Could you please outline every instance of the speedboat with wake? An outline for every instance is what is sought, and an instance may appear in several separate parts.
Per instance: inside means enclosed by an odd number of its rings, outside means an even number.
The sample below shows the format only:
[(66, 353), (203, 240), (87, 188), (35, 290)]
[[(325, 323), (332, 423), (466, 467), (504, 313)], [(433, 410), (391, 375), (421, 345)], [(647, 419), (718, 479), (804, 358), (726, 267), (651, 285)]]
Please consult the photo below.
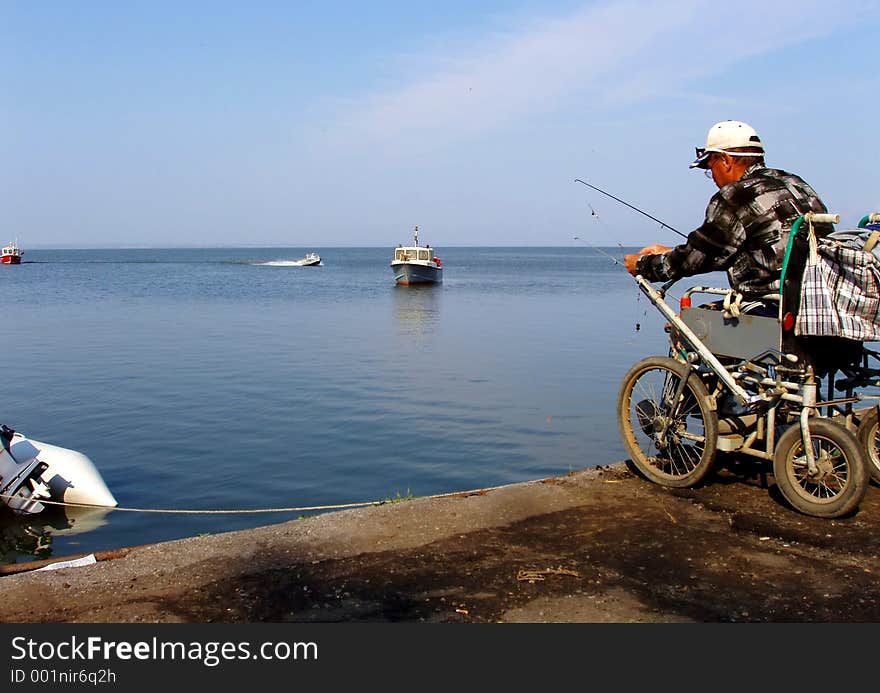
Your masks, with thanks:
[(316, 266), (321, 264), (321, 258), (318, 253), (314, 252), (309, 252), (307, 255), (300, 259), (293, 262), (294, 265), (299, 266)]
[(30, 439), (0, 423), (0, 506), (4, 505), (17, 514), (28, 515), (42, 512), (48, 504), (42, 502), (79, 504), (109, 508), (117, 506), (117, 502), (92, 461), (80, 452)]

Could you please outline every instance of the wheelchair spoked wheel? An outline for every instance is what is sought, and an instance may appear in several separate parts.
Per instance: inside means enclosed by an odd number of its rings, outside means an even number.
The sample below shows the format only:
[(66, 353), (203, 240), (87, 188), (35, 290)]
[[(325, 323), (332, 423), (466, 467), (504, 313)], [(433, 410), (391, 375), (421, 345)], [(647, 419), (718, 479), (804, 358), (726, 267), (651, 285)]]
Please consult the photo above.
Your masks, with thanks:
[(880, 427), (878, 427), (878, 407), (872, 407), (865, 412), (860, 421), (857, 431), (857, 436), (865, 452), (871, 478), (880, 485)]
[(857, 509), (867, 490), (868, 482), (867, 466), (862, 448), (855, 435), (840, 424), (825, 418), (810, 418), (809, 429), (813, 453), (818, 469), (815, 474), (810, 475), (799, 423), (793, 425), (779, 438), (774, 455), (773, 469), (776, 482), (784, 498), (798, 511), (815, 517), (834, 518), (849, 514)]
[(663, 486), (685, 488), (697, 485), (711, 470), (716, 454), (717, 432), (717, 418), (705, 385), (688, 366), (668, 357), (650, 357), (637, 362), (624, 377), (618, 397), (618, 421), (623, 441), (631, 460), (642, 474), (650, 480)]

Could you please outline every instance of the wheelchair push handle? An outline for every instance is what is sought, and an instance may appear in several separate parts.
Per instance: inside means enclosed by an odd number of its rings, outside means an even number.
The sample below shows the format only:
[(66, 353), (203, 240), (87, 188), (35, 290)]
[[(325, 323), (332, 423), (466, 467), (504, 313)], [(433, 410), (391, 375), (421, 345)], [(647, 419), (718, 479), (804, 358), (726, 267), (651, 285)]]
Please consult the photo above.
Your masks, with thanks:
[(859, 228), (866, 228), (868, 224), (873, 224), (880, 223), (880, 212), (874, 212), (863, 217), (860, 221), (858, 225)]
[(804, 221), (815, 223), (825, 223), (838, 224), (840, 220), (840, 214), (822, 213), (815, 213), (811, 212), (804, 215)]
[(796, 219), (793, 223), (782, 263), (780, 279), (780, 295), (782, 293), (787, 272), (789, 260), (794, 242), (795, 238), (799, 232), (803, 224), (806, 223), (808, 229), (812, 223), (826, 223), (835, 224), (839, 223), (840, 218), (839, 214), (809, 212)]

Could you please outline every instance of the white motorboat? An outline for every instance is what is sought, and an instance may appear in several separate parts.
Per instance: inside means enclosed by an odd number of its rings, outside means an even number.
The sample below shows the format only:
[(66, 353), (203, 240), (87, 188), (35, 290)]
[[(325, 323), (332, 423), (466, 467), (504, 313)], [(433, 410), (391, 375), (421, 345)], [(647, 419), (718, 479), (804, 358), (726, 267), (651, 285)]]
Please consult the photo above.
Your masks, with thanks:
[(430, 245), (420, 246), (418, 236), (418, 225), (414, 230), (413, 245), (407, 246), (399, 245), (395, 250), (390, 266), (394, 273), (396, 284), (401, 285), (428, 284), (437, 284), (442, 282), (442, 262), (435, 254)]
[(321, 264), (321, 259), (318, 253), (314, 252), (309, 252), (306, 256), (298, 260), (294, 261), (293, 265), (300, 266), (316, 266)]
[(92, 461), (82, 453), (28, 438), (5, 425), (0, 424), (0, 503), (16, 513), (24, 515), (39, 513), (46, 509), (45, 501), (90, 505), (110, 508), (118, 505)]

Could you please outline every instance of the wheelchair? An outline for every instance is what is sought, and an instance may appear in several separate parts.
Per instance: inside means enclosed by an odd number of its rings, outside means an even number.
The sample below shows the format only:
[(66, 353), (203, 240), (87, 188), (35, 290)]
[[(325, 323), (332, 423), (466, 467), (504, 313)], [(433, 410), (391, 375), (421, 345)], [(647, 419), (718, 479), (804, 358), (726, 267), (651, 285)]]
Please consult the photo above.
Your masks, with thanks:
[[(639, 275), (635, 280), (650, 302), (665, 316), (670, 347), (667, 355), (648, 357), (633, 365), (625, 375), (618, 394), (617, 415), (622, 440), (633, 464), (646, 479), (669, 488), (690, 488), (703, 482), (713, 469), (718, 452), (750, 456), (769, 466), (783, 499), (798, 512), (818, 518), (838, 518), (856, 513), (872, 477), (880, 483), (880, 439), (877, 403), (880, 399), (880, 355), (859, 342), (834, 338), (798, 338), (793, 334), (788, 292), (761, 298), (765, 304), (778, 307), (772, 315), (750, 314), (742, 309), (741, 297), (732, 290), (701, 286), (689, 288), (681, 298), (677, 312), (665, 299), (673, 280), (657, 289)], [(694, 297), (704, 295), (716, 299), (715, 303), (695, 305)], [(836, 223), (837, 215), (811, 215), (817, 221)]]

